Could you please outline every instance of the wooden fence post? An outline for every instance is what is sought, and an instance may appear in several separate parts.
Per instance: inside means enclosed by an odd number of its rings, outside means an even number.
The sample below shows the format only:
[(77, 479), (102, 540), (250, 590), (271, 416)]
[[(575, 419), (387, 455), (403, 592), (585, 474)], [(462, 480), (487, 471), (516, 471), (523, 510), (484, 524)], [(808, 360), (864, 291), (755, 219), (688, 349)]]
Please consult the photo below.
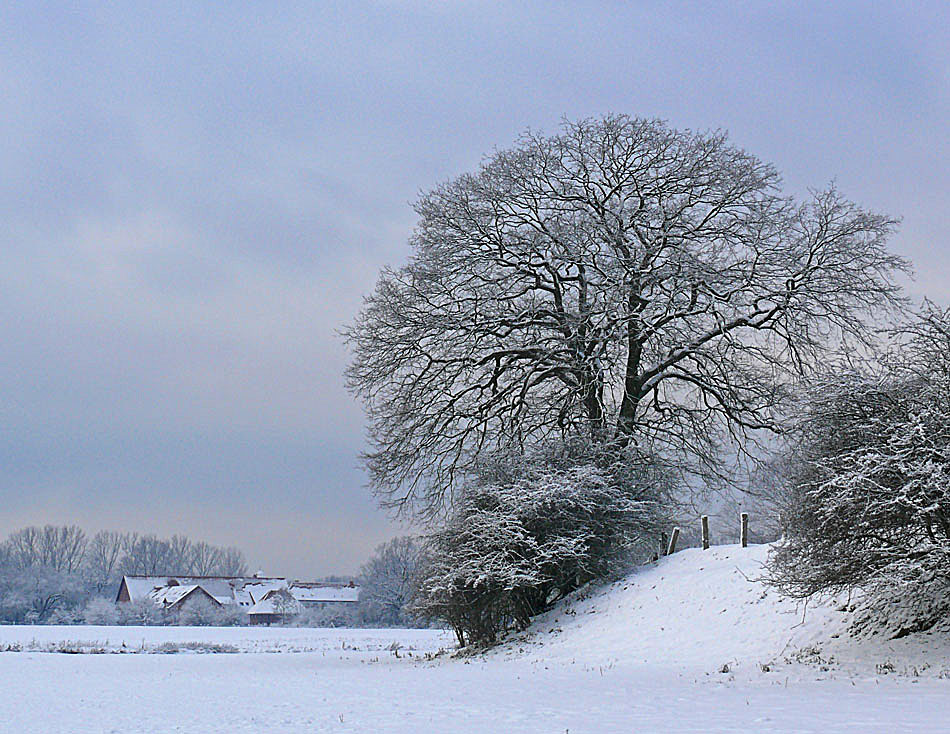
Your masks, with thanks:
[(740, 516), (741, 518), (740, 545), (744, 548), (748, 546), (748, 524), (749, 516), (747, 512), (742, 512)]
[(675, 551), (676, 545), (680, 531), (680, 527), (674, 527), (670, 538), (669, 543), (666, 554), (671, 556)]
[(666, 551), (668, 547), (668, 537), (666, 532), (661, 532), (659, 552), (660, 555), (666, 555)]
[(709, 529), (708, 516), (704, 515), (701, 517), (702, 535), (702, 544), (703, 550), (709, 549)]

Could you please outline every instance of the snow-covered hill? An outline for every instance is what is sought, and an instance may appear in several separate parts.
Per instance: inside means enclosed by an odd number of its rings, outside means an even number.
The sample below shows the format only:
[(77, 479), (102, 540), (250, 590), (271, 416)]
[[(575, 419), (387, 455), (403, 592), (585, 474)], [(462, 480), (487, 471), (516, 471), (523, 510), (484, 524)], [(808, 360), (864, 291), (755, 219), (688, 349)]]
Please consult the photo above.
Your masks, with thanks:
[(945, 633), (915, 634), (896, 640), (852, 637), (848, 631), (852, 618), (847, 594), (810, 600), (806, 605), (783, 597), (762, 582), (769, 545), (743, 547), (731, 545), (714, 547), (709, 550), (687, 549), (638, 569), (620, 582), (578, 593), (538, 619), (525, 634), (517, 636), (495, 654), (577, 662), (591, 666), (648, 664), (690, 672), (769, 673), (800, 668), (803, 673), (825, 670), (858, 673), (891, 672), (927, 675), (950, 675), (950, 642)]

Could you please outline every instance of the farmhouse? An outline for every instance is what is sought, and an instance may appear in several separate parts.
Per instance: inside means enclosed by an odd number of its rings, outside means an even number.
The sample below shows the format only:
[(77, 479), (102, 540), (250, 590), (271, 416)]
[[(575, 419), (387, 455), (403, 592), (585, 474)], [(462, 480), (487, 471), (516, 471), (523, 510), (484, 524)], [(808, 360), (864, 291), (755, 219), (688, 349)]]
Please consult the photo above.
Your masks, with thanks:
[(164, 610), (178, 612), (198, 604), (209, 604), (213, 606), (221, 606), (218, 601), (199, 585), (195, 584), (175, 585), (165, 587), (157, 591), (152, 598), (153, 602)]
[(248, 612), (251, 624), (269, 624), (286, 620), (308, 609), (339, 610), (355, 607), (359, 596), (359, 588), (353, 584), (338, 584), (303, 582), (295, 581), (289, 587), (276, 589), (267, 592)]
[(176, 613), (197, 602), (216, 606), (235, 605), (247, 614), (249, 622), (267, 624), (286, 620), (309, 608), (351, 608), (358, 602), (359, 588), (353, 584), (290, 581), (282, 577), (171, 576), (145, 576), (127, 575), (122, 578), (116, 597), (116, 603), (150, 601), (165, 612)]

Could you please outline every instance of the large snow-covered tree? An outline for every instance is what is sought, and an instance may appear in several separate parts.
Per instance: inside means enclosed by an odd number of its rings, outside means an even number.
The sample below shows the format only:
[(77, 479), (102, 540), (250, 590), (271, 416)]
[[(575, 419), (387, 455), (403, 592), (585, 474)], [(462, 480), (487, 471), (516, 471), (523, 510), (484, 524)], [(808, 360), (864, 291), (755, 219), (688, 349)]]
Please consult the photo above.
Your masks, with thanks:
[(384, 502), (427, 514), (435, 513), (485, 450), (516, 449), (551, 438), (585, 434), (592, 442), (620, 447), (632, 443), (708, 475), (719, 469), (717, 439), (776, 428), (775, 408), (784, 376), (820, 361), (830, 339), (863, 338), (862, 316), (899, 298), (891, 276), (906, 265), (884, 248), (895, 220), (857, 207), (831, 187), (800, 204), (782, 193), (776, 170), (728, 142), (725, 134), (673, 130), (660, 121), (617, 115), (565, 124), (558, 135), (525, 134), (513, 148), (492, 154), (479, 169), (422, 194), (415, 206), (418, 216), (409, 264), (385, 271), (347, 335), (354, 351), (347, 381), (369, 412), (371, 450), (366, 455), (372, 483)]

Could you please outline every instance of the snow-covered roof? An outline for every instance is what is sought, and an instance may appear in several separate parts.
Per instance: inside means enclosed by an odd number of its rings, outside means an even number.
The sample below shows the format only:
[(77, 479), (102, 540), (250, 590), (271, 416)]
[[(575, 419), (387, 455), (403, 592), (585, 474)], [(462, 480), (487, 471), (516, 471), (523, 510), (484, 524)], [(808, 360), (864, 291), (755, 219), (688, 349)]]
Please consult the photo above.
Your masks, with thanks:
[(262, 599), (253, 605), (248, 611), (249, 615), (266, 614), (296, 614), (300, 612), (300, 603), (285, 590), (279, 589), (270, 592)]
[(224, 604), (238, 603), (247, 608), (260, 599), (270, 590), (287, 587), (287, 579), (275, 577), (172, 576), (162, 576), (124, 576), (123, 581), (128, 591), (130, 602), (149, 598), (157, 603), (163, 603), (158, 599), (164, 599), (165, 590), (197, 586), (219, 603)]
[(235, 589), (235, 598), (238, 598), (239, 593), (243, 599), (245, 595), (253, 604), (264, 598), (269, 592), (284, 588), (287, 588), (287, 581), (284, 579), (275, 580), (264, 582), (253, 582), (245, 584), (240, 590)]
[(148, 596), (156, 603), (168, 607), (177, 603), (194, 591), (200, 587), (197, 585), (179, 585), (175, 586), (167, 586), (154, 589)]
[(304, 603), (333, 602), (357, 602), (359, 595), (359, 587), (347, 585), (295, 584), (290, 587), (290, 591), (297, 600)]
[(168, 577), (134, 576), (126, 576), (123, 580), (126, 586), (131, 601), (136, 601), (147, 598), (157, 589), (168, 585)]
[(284, 577), (233, 577), (211, 576), (205, 577), (164, 575), (160, 576), (124, 576), (123, 580), (131, 601), (146, 599), (165, 607), (174, 605), (198, 588), (220, 604), (236, 604), (250, 613), (256, 608), (259, 613), (273, 613), (273, 603), (257, 606), (275, 591), (288, 590), (295, 605), (335, 602), (354, 603), (358, 601), (359, 587), (351, 585), (324, 583), (295, 582), (290, 586)]

